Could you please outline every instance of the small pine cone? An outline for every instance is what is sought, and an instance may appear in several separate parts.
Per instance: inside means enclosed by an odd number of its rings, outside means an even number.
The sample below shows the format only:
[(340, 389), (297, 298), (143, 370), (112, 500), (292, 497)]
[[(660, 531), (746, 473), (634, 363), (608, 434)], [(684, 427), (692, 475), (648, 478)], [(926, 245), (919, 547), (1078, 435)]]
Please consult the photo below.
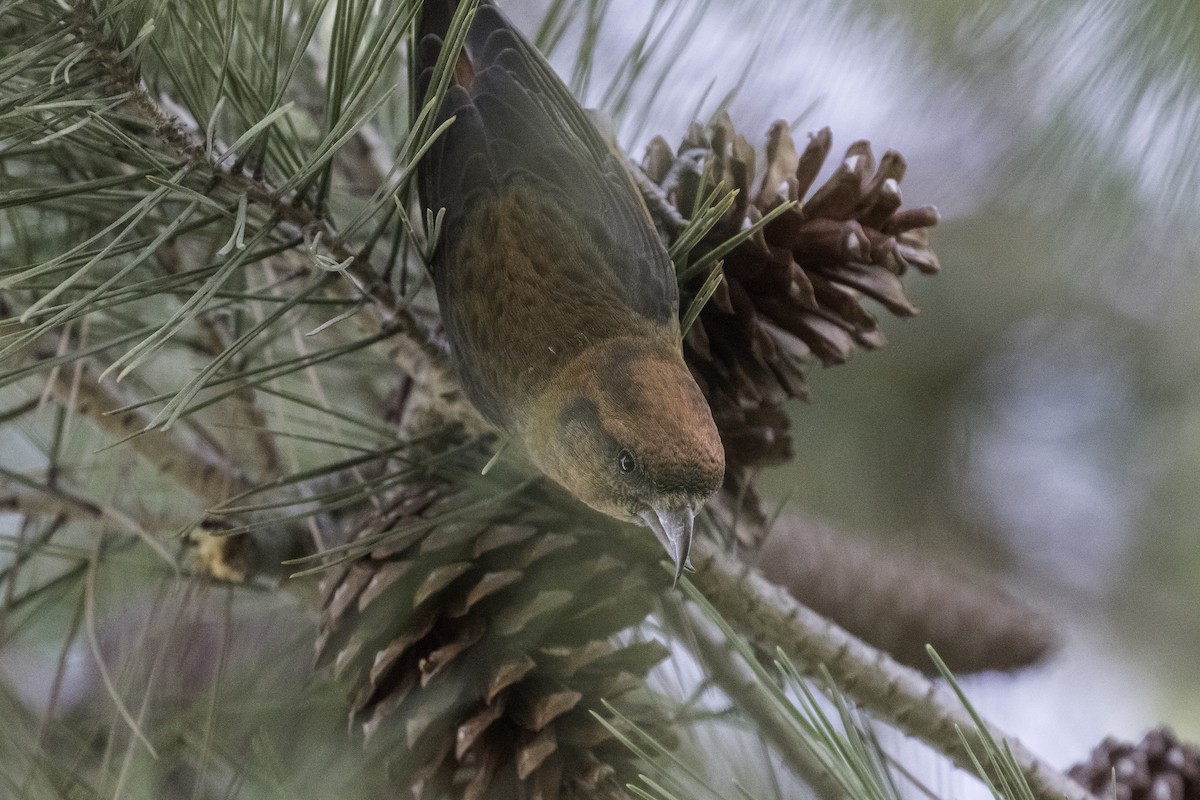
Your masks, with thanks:
[(1067, 774), (1098, 797), (1120, 800), (1200, 800), (1200, 748), (1180, 742), (1168, 727), (1150, 730), (1137, 745), (1106, 738), (1094, 749), (1087, 760), (1071, 768)]
[(1013, 670), (1042, 661), (1058, 644), (1054, 628), (1041, 614), (982, 575), (961, 571), (901, 552), (883, 543), (850, 536), (824, 523), (795, 514), (787, 514), (751, 559), (767, 579), (784, 587), (798, 601), (906, 665), (932, 673), (936, 672), (925, 648), (931, 644), (950, 669), (959, 675), (990, 670)]
[(360, 529), (359, 541), (378, 542), (364, 556), (331, 571), (323, 582), (325, 605), (317, 647), (318, 665), (333, 663), (335, 675), (352, 689), (351, 720), (389, 760), (390, 775), (417, 797), (625, 798), (624, 784), (637, 776), (629, 751), (590, 715), (609, 700), (634, 721), (669, 741), (665, 718), (644, 684), (645, 674), (668, 654), (660, 642), (631, 640), (628, 631), (643, 622), (666, 579), (654, 566), (628, 558), (639, 551), (609, 527), (596, 534), (543, 502), (507, 502), (496, 512), (496, 487), (481, 491), (433, 483), (404, 487)]
[[(896, 316), (915, 315), (901, 281), (910, 266), (928, 274), (939, 270), (937, 258), (929, 248), (926, 229), (939, 219), (933, 206), (902, 210), (899, 183), (905, 172), (904, 158), (889, 149), (877, 166), (868, 142), (854, 142), (829, 180), (802, 202), (830, 152), (831, 136), (827, 127), (813, 135), (803, 153), (797, 151), (787, 123), (775, 122), (768, 135), (765, 164), (756, 190), (755, 152), (723, 113), (708, 132), (694, 123), (676, 152), (660, 136), (651, 142), (642, 167), (647, 178), (658, 186), (665, 201), (684, 217), (719, 184), (738, 191), (736, 203), (692, 253), (694, 260), (791, 200), (797, 203), (723, 258), (724, 281), (685, 336), (685, 356), (711, 406), (726, 447), (729, 482), (718, 501), (737, 512), (737, 502), (755, 469), (784, 462), (792, 456), (784, 401), (807, 396), (804, 368), (815, 359), (826, 365), (843, 363), (855, 348), (875, 349), (885, 344), (875, 317), (862, 306), (862, 297), (870, 297)], [(698, 274), (681, 287), (681, 309), (686, 309), (708, 276)]]

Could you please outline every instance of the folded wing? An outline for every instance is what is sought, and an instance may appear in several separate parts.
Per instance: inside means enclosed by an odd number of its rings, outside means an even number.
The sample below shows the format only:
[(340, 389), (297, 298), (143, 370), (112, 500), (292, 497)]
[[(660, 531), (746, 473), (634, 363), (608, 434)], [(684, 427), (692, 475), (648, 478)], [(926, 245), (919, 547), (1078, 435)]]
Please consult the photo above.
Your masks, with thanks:
[[(492, 4), (483, 2), (477, 10), (452, 80), (438, 114), (438, 122), (456, 119), (436, 141), (419, 167), (418, 181), (422, 204), (431, 209), (446, 208), (442, 243), (455, 241), (459, 227), (470, 208), (517, 179), (533, 182), (588, 230), (606, 255), (603, 277), (634, 311), (655, 323), (666, 323), (676, 315), (678, 299), (673, 268), (629, 173), (566, 87), (540, 55)], [(450, 0), (428, 2), (422, 21), (422, 37), (417, 55), (421, 96), (427, 93), (455, 3)], [(448, 267), (435, 255), (434, 271)], [(554, 270), (552, 262), (540, 267)]]

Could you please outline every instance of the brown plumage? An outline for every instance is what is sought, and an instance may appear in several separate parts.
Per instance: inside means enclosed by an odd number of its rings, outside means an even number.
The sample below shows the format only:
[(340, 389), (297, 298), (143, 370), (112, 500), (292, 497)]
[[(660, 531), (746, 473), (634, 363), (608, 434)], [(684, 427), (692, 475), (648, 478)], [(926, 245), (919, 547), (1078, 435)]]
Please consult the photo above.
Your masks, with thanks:
[[(489, 2), (477, 9), (439, 113), (439, 122), (456, 118), (419, 164), (421, 203), (446, 212), (432, 266), (442, 314), (466, 392), (481, 413), (520, 444), (535, 465), (585, 503), (613, 517), (641, 522), (651, 528), (682, 570), (686, 564), (696, 510), (722, 483), (725, 455), (707, 403), (683, 362), (678, 317), (678, 296), (674, 270), (629, 174), (579, 105), (541, 57)], [(422, 91), (427, 90), (456, 2), (438, 0), (425, 4), (417, 59)]]

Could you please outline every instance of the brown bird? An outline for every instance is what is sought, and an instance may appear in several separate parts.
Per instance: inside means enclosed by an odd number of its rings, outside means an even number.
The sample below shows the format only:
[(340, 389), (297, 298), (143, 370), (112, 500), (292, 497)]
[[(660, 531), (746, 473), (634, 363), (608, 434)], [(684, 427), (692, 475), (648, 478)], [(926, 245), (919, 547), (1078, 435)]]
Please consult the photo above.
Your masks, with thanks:
[[(536, 466), (586, 504), (613, 517), (643, 523), (652, 530), (676, 563), (676, 579), (687, 565), (696, 512), (724, 480), (724, 451), (707, 403), (683, 361), (675, 271), (625, 164), (542, 57), (490, 2), (476, 9), (436, 121), (454, 120), (419, 164), (418, 185), (423, 205), (446, 211), (431, 266), (445, 326), (466, 394), (484, 416), (518, 443)], [(420, 92), (427, 93), (457, 1), (434, 0), (425, 3), (417, 59)]]

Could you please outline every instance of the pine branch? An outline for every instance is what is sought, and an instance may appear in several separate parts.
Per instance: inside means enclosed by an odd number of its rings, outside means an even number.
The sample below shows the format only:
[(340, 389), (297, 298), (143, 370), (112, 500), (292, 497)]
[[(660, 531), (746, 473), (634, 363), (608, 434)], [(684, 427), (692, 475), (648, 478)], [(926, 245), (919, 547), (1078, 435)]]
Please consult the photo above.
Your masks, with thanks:
[(25, 491), (15, 491), (0, 495), (0, 512), (17, 514), (27, 517), (78, 519), (97, 519), (103, 516), (103, 508), (89, 500), (57, 487), (26, 487)]
[[(0, 510), (56, 521), (83, 520), (108, 523), (119, 531), (140, 539), (168, 565), (175, 569), (175, 560), (160, 541), (149, 533), (152, 524), (139, 510), (130, 513), (58, 485), (43, 484), (0, 467), (0, 488), (13, 483), (22, 488), (0, 496)], [(0, 572), (0, 580), (7, 579), (31, 555), (27, 552)]]
[[(826, 667), (839, 687), (860, 706), (947, 755), (959, 768), (978, 774), (961, 734), (976, 752), (987, 752), (971, 717), (951, 690), (900, 664), (794, 600), (782, 587), (770, 583), (755, 568), (737, 563), (706, 539), (695, 542), (692, 555), (696, 571), (690, 579), (700, 595), (754, 645), (772, 652), (778, 647), (808, 673), (815, 675), (821, 666)], [(994, 739), (1007, 742), (1038, 800), (1096, 800), (1087, 791), (1022, 746), (1018, 741), (988, 726)]]
[(739, 711), (754, 721), (757, 730), (770, 744), (796, 776), (803, 780), (824, 800), (849, 800), (847, 794), (829, 771), (782, 717), (777, 706), (761, 689), (756, 678), (708, 618), (694, 612), (694, 606), (689, 609), (679, 597), (667, 596), (662, 603), (662, 620), (666, 628), (696, 656), (713, 682), (726, 693)]
[(487, 428), (466, 401), (459, 388), (448, 354), (398, 299), (381, 274), (362, 254), (354, 251), (327, 219), (306, 206), (286, 200), (264, 177), (250, 176), (218, 163), (206, 151), (202, 139), (154, 99), (127, 62), (120, 57), (101, 32), (87, 5), (77, 4), (71, 15), (75, 34), (85, 43), (115, 93), (128, 94), (127, 104), (182, 161), (186, 169), (211, 176), (213, 182), (268, 210), (272, 219), (287, 232), (323, 248), (355, 287), (355, 292), (366, 301), (367, 316), (375, 330), (390, 330), (403, 344), (387, 343), (386, 353), (440, 408), (440, 417), (477, 433)]

